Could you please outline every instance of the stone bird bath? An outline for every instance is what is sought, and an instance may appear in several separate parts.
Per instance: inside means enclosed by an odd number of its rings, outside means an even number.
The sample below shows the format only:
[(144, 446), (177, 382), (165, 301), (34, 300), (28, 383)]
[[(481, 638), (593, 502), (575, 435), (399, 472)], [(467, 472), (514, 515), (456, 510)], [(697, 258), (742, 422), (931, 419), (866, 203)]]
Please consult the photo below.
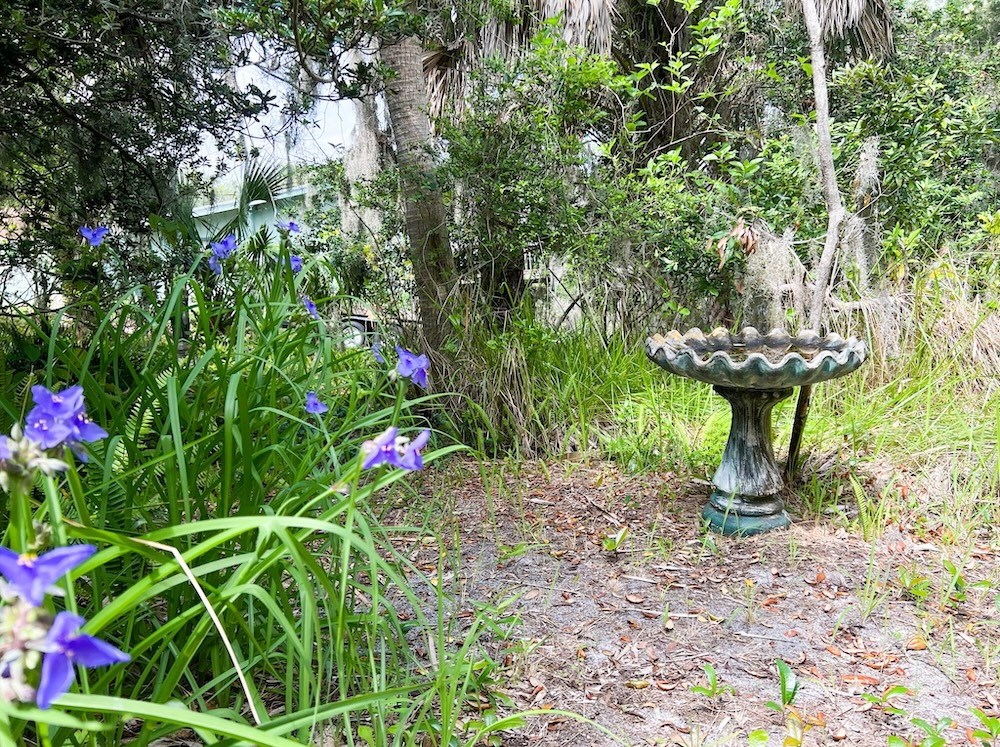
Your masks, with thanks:
[(814, 332), (806, 332), (794, 337), (778, 328), (762, 335), (752, 326), (734, 334), (719, 328), (707, 335), (695, 328), (682, 335), (676, 331), (650, 337), (645, 345), (648, 357), (668, 372), (714, 385), (714, 390), (729, 402), (732, 410), (732, 424), (721, 462), (712, 479), (714, 489), (702, 513), (712, 530), (727, 535), (751, 535), (790, 525), (781, 497), (784, 486), (782, 474), (775, 461), (772, 445), (771, 411), (775, 404), (791, 395), (794, 387), (814, 384), (845, 375), (857, 369), (866, 359), (865, 343), (854, 338), (845, 339), (833, 333), (822, 338)]

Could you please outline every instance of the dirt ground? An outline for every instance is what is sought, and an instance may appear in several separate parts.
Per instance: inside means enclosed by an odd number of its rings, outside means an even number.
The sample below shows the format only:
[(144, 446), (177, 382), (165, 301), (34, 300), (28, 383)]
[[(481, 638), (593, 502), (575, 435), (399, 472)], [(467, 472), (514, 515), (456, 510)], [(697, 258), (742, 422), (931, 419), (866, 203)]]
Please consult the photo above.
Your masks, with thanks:
[[(776, 659), (790, 663), (800, 684), (791, 719), (804, 726), (804, 745), (885, 745), (891, 733), (919, 743), (927, 734), (914, 719), (936, 726), (948, 744), (984, 744), (972, 737), (973, 707), (998, 716), (1000, 645), (997, 599), (1000, 577), (992, 551), (986, 544), (946, 545), (890, 526), (870, 543), (844, 529), (845, 521), (797, 522), (789, 529), (752, 538), (734, 539), (702, 534), (698, 517), (708, 484), (671, 474), (625, 475), (610, 463), (523, 464), (516, 473), (497, 463), (485, 469), (471, 462), (440, 474), (428, 473), (420, 487), (428, 506), (442, 502), (441, 535), (460, 552), (461, 564), (451, 583), (462, 605), (475, 600), (496, 602), (518, 594), (513, 607), (521, 619), (514, 640), (496, 644), (505, 666), (503, 689), (518, 709), (548, 708), (581, 714), (631, 745), (747, 744), (749, 732), (764, 728), (778, 745), (786, 734), (785, 717), (766, 703), (780, 700)], [(592, 725), (559, 715), (532, 718), (524, 729), (503, 736), (503, 745), (559, 747), (620, 744)], [(707, 686), (706, 663), (718, 673), (717, 692), (705, 695), (690, 688)], [(961, 578), (944, 570), (948, 559), (960, 566)], [(426, 546), (427, 563), (435, 562), (437, 548)], [(877, 701), (898, 684), (907, 690)]]

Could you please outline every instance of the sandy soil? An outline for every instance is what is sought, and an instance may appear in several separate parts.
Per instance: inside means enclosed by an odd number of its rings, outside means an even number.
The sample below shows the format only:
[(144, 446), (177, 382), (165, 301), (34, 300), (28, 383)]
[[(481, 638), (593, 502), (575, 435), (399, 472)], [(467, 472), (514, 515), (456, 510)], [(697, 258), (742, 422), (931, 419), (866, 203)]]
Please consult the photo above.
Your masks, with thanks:
[[(461, 606), (476, 600), (495, 602), (518, 594), (514, 607), (521, 619), (513, 641), (494, 643), (506, 667), (503, 689), (517, 709), (546, 708), (580, 713), (630, 745), (748, 744), (748, 733), (762, 728), (780, 745), (789, 719), (803, 728), (802, 745), (885, 745), (890, 733), (918, 743), (926, 735), (912, 719), (940, 725), (947, 744), (974, 744), (972, 707), (997, 716), (1000, 643), (996, 596), (1000, 583), (995, 558), (986, 545), (946, 546), (890, 526), (871, 544), (845, 530), (843, 521), (796, 522), (790, 530), (740, 540), (701, 534), (698, 519), (707, 484), (670, 474), (627, 476), (610, 463), (527, 464), (513, 472), (501, 464), (489, 465), (484, 488), (480, 467), (472, 462), (423, 476), (419, 511), (429, 512), (462, 564), (451, 581)], [(532, 719), (525, 728), (503, 736), (503, 745), (588, 746), (617, 744), (613, 737), (579, 720), (555, 715)], [(801, 685), (792, 710), (782, 714), (765, 705), (779, 698), (776, 659), (790, 663)], [(927, 595), (918, 601), (902, 587), (900, 568), (928, 584)], [(709, 697), (690, 688), (706, 685), (706, 663), (718, 673), (718, 693)], [(956, 590), (942, 562), (950, 558), (961, 565), (963, 585)], [(885, 703), (870, 702), (898, 684), (908, 689)], [(610, 552), (601, 541), (626, 530), (619, 549)], [(420, 550), (427, 563), (436, 563), (437, 547), (428, 544)]]

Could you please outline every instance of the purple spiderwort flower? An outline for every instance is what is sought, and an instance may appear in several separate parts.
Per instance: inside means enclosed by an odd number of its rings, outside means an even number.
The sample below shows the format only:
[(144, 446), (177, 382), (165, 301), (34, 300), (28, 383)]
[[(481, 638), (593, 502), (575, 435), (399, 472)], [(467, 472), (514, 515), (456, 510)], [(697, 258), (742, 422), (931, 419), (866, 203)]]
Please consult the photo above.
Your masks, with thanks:
[(363, 442), (361, 449), (363, 455), (362, 469), (370, 469), (382, 464), (388, 464), (401, 467), (399, 454), (396, 447), (396, 442), (398, 431), (397, 427), (391, 426), (376, 438)]
[(236, 238), (233, 234), (229, 234), (218, 242), (211, 242), (211, 248), (213, 255), (220, 259), (226, 259), (236, 250)]
[(423, 470), (423, 459), (420, 453), (421, 449), (427, 444), (430, 436), (430, 430), (424, 429), (414, 440), (399, 444), (397, 445), (403, 449), (399, 459), (399, 466), (407, 470)]
[(320, 400), (315, 391), (310, 391), (306, 393), (305, 409), (308, 414), (322, 414), (328, 411), (328, 406)]
[(286, 221), (288, 222), (280, 221), (278, 223), (279, 228), (291, 234), (296, 234), (300, 232), (300, 226), (293, 220)]
[(56, 581), (81, 564), (96, 552), (96, 547), (89, 545), (74, 545), (54, 549), (40, 556), (29, 554), (20, 555), (5, 547), (0, 547), (0, 572), (7, 580), (7, 590), (34, 607), (41, 606), (46, 594)]
[(36, 699), (36, 703), (40, 709), (47, 709), (57, 699), (68, 691), (74, 680), (74, 663), (87, 667), (107, 666), (129, 661), (130, 657), (111, 644), (97, 638), (78, 632), (85, 621), (83, 617), (64, 611), (57, 614), (44, 640), (30, 645), (34, 649), (44, 653)]
[(387, 464), (406, 470), (421, 470), (423, 466), (423, 460), (420, 452), (429, 440), (430, 430), (425, 430), (411, 441), (407, 438), (399, 436), (397, 427), (390, 427), (374, 439), (364, 442), (361, 449), (362, 457), (362, 469), (370, 469), (382, 464)]
[(66, 444), (85, 462), (87, 457), (80, 447), (80, 443), (97, 441), (108, 436), (105, 430), (91, 421), (86, 415), (82, 387), (78, 385), (67, 388), (59, 392), (54, 392), (41, 385), (32, 386), (32, 397), (35, 405), (26, 416), (25, 425), (25, 435), (44, 449), (52, 449)]
[(308, 312), (314, 319), (319, 320), (319, 314), (316, 306), (314, 302), (307, 296), (303, 296), (302, 301), (304, 305)]
[(81, 235), (88, 243), (92, 247), (96, 247), (100, 246), (104, 239), (105, 235), (109, 232), (109, 228), (104, 226), (99, 225), (92, 229), (86, 226), (80, 226), (79, 231)]
[(0, 461), (11, 459), (12, 453), (10, 446), (10, 437), (4, 435), (0, 437)]
[(222, 261), (229, 258), (236, 248), (236, 238), (233, 234), (229, 234), (218, 242), (211, 242), (210, 246), (211, 250), (211, 255), (209, 259), (208, 264), (212, 272), (216, 275), (221, 275), (222, 271)]
[(301, 257), (297, 255), (291, 255), (288, 260), (288, 264), (292, 272), (295, 274), (299, 273), (303, 267), (303, 261)]
[(429, 367), (429, 359), (425, 354), (418, 355), (397, 345), (396, 350), (399, 357), (396, 369), (398, 374), (404, 378), (408, 378), (415, 384), (423, 388), (427, 389), (427, 371)]
[(386, 361), (381, 352), (381, 346), (380, 342), (376, 341), (371, 345), (371, 351), (374, 358), (376, 362), (384, 365)]

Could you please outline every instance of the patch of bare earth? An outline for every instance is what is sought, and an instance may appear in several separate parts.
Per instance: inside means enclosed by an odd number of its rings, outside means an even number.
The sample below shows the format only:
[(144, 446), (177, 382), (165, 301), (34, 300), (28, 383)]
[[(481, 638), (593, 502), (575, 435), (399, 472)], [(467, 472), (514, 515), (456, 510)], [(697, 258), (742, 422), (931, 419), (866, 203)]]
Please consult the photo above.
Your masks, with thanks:
[[(890, 733), (920, 741), (924, 736), (911, 719), (940, 724), (948, 744), (972, 744), (973, 707), (997, 715), (997, 657), (1000, 653), (993, 589), (997, 588), (995, 560), (987, 547), (951, 548), (920, 540), (892, 526), (870, 544), (831, 523), (797, 522), (789, 530), (741, 540), (701, 534), (699, 517), (707, 486), (669, 474), (628, 476), (609, 463), (526, 464), (514, 471), (490, 464), (484, 486), (479, 465), (471, 462), (426, 475), (420, 489), (431, 504), (445, 496), (442, 537), (456, 536), (462, 561), (453, 586), (461, 600), (497, 601), (517, 594), (517, 646), (507, 642), (505, 691), (519, 709), (546, 708), (578, 712), (631, 744), (696, 744), (691, 732), (709, 738), (701, 744), (746, 744), (749, 732), (764, 728), (779, 745), (785, 733), (784, 717), (766, 705), (780, 699), (775, 659), (790, 663), (801, 685), (793, 707), (806, 728), (802, 745), (885, 745)], [(504, 745), (584, 746), (616, 744), (612, 737), (582, 722), (556, 715), (532, 719), (520, 732), (505, 734)], [(917, 601), (897, 581), (901, 567), (927, 580), (930, 589)], [(955, 552), (964, 554), (963, 587), (957, 591), (941, 562)], [(690, 690), (706, 684), (706, 663), (718, 674), (718, 693), (711, 697)], [(883, 704), (870, 702), (897, 684), (909, 690)], [(619, 549), (610, 552), (601, 541), (627, 530)]]

